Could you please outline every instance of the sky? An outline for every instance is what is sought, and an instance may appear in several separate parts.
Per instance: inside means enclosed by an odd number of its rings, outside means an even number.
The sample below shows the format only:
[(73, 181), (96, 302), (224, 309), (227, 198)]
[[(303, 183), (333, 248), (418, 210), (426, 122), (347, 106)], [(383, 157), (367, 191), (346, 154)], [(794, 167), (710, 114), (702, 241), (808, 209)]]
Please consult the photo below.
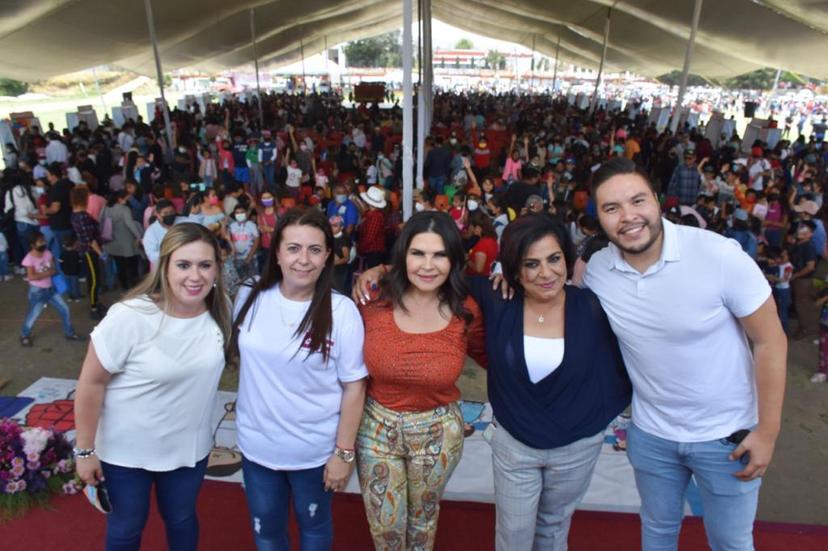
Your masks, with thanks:
[[(509, 52), (516, 50), (519, 52), (531, 53), (531, 49), (512, 43), (489, 38), (459, 29), (436, 19), (432, 19), (433, 48), (449, 49), (454, 48), (455, 44), (462, 38), (468, 38), (473, 44), (475, 49), (485, 50), (494, 49), (504, 52)], [(415, 24), (414, 29), (414, 39), (416, 44), (416, 31), (417, 27)]]

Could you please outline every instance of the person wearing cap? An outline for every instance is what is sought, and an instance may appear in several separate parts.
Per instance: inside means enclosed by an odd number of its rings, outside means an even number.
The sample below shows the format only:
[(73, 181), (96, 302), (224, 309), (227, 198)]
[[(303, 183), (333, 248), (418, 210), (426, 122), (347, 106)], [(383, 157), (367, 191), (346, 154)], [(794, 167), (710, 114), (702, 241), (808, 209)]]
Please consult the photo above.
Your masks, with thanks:
[(359, 227), (359, 234), (357, 248), (358, 253), (362, 257), (363, 269), (367, 269), (379, 265), (385, 258), (385, 216), (382, 210), (386, 208), (385, 190), (379, 186), (372, 186), (366, 191), (359, 194), (360, 198), (367, 207)]
[(817, 217), (819, 210), (819, 206), (815, 201), (809, 200), (805, 200), (800, 202), (793, 209), (799, 216), (800, 220), (805, 221), (812, 221), (814, 225), (813, 235), (812, 239), (817, 256), (822, 257), (825, 250), (828, 237), (822, 220)]
[(679, 204), (686, 205), (694, 205), (699, 192), (701, 181), (698, 168), (695, 163), (695, 157), (692, 151), (684, 149), (683, 158), (684, 162), (676, 166), (674, 170), (668, 186), (667, 195), (678, 198)]
[(814, 220), (802, 220), (797, 227), (796, 236), (796, 241), (791, 251), (790, 259), (794, 270), (790, 282), (792, 288), (793, 300), (799, 323), (799, 329), (791, 335), (793, 339), (798, 339), (815, 336), (818, 329), (818, 313), (814, 305), (814, 295), (813, 278), (815, 273), (818, 256), (813, 240), (815, 225)]
[(766, 179), (770, 176), (771, 166), (770, 162), (764, 158), (764, 153), (762, 147), (756, 146), (751, 149), (751, 157), (747, 163), (748, 171), (748, 180), (750, 188), (761, 192), (764, 188)]
[(742, 208), (738, 208), (734, 212), (732, 220), (732, 226), (726, 230), (725, 236), (737, 241), (745, 253), (755, 260), (757, 257), (758, 241), (756, 236), (750, 230), (750, 216), (748, 212)]

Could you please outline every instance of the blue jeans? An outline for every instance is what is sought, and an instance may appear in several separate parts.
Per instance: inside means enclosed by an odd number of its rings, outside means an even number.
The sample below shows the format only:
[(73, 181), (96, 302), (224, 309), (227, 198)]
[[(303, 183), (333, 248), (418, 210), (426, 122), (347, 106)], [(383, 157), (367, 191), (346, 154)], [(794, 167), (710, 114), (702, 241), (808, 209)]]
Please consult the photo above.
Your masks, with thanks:
[(9, 256), (7, 251), (0, 251), (0, 277), (5, 276), (10, 274), (9, 267)]
[(275, 164), (272, 162), (262, 165), (263, 169), (266, 187), (264, 188), (274, 194), (276, 188), (275, 183)]
[(30, 337), (33, 326), (47, 303), (53, 306), (61, 318), (65, 336), (72, 336), (75, 332), (71, 323), (70, 312), (68, 306), (60, 295), (56, 291), (54, 287), (44, 288), (37, 287), (30, 285), (28, 294), (29, 304), (21, 332), (21, 337)]
[(62, 245), (65, 238), (73, 233), (73, 230), (69, 229), (65, 230), (61, 230), (51, 229), (52, 238), (48, 243), (49, 249), (55, 260), (55, 265), (57, 272), (63, 274), (60, 261), (61, 257)]
[(773, 295), (776, 301), (778, 312), (783, 329), (787, 335), (789, 333), (789, 329), (788, 325), (789, 317), (789, 310), (792, 302), (791, 287), (786, 288), (773, 288)]
[(326, 551), (330, 549), (333, 541), (333, 524), (331, 506), (332, 493), (325, 491), (323, 479), (324, 466), (310, 469), (291, 471), (278, 471), (262, 466), (243, 457), (243, 473), (246, 496), (251, 515), (255, 541), (258, 551), (287, 551), (291, 549), (287, 531), (289, 502), (292, 497), (300, 535), (300, 547), (302, 551)]
[(183, 467), (167, 472), (157, 472), (136, 468), (124, 467), (101, 462), (113, 510), (107, 517), (106, 551), (138, 551), (141, 546), (141, 537), (149, 512), (151, 487), (155, 485), (158, 508), (165, 525), (168, 548), (172, 551), (194, 551), (198, 548), (199, 525), (196, 513), (196, 501), (205, 473), (207, 462), (207, 456), (193, 467)]
[(39, 230), (39, 225), (19, 222), (16, 222), (16, 229), (19, 242), (23, 254), (20, 258), (21, 261), (26, 252), (30, 250), (29, 235), (33, 232)]
[(68, 275), (64, 275), (69, 287), (68, 292), (69, 298), (76, 299), (81, 297), (81, 293), (79, 280), (79, 276), (75, 275), (72, 276)]
[(444, 193), (444, 188), (447, 182), (447, 178), (444, 176), (432, 176), (428, 178), (429, 188), (434, 190), (435, 194), (440, 195)]
[(644, 551), (676, 550), (683, 514), (685, 493), (692, 474), (698, 485), (704, 512), (704, 524), (708, 542), (713, 551), (750, 551), (754, 549), (752, 532), (757, 506), (761, 479), (743, 482), (732, 475), (745, 467), (741, 461), (729, 461), (728, 456), (737, 446), (724, 439), (693, 443), (682, 443), (663, 439), (645, 432), (631, 424), (628, 430), (628, 457), (634, 469), (637, 488), (641, 498), (642, 546)]

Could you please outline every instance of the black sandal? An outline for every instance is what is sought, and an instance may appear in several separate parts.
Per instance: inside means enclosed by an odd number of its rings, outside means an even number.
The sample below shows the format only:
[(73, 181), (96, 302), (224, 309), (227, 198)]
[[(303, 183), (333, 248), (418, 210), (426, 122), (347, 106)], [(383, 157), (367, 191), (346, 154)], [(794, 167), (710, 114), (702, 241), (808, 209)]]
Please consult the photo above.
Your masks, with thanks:
[(20, 344), (25, 347), (32, 347), (33, 345), (32, 339), (29, 337), (21, 337), (20, 340)]

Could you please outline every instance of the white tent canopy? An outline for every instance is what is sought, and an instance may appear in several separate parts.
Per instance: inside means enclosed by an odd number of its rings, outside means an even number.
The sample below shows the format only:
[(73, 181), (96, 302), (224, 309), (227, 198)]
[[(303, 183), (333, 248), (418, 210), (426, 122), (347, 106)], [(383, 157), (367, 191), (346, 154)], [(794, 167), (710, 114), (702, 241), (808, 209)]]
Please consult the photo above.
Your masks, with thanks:
[[(689, 32), (694, 0), (432, 0), (433, 17), (470, 32), (534, 47), (538, 53), (552, 57), (559, 38), (561, 59), (596, 68), (601, 58), (604, 25), (608, 9), (612, 8), (612, 29), (609, 39), (605, 70), (628, 70), (653, 77), (682, 67)], [(402, 2), (398, 0), (306, 0), (300, 3), (283, 0), (177, 0), (170, 2), (152, 1), (159, 47), (165, 70), (188, 67), (217, 71), (249, 64), (253, 58), (250, 35), (249, 10), (255, 8), (257, 47), (261, 67), (300, 60), (300, 39), (306, 56), (321, 51), (326, 43), (331, 45), (400, 28), (402, 21)], [(118, 66), (152, 76), (155, 69), (142, 2), (131, 0), (3, 0), (0, 22), (0, 77), (35, 80), (103, 64)], [(729, 0), (705, 3), (701, 15), (691, 71), (713, 79), (727, 77), (764, 67), (778, 67), (820, 78), (828, 78), (828, 57), (822, 55), (828, 42), (828, 2), (811, 0)]]

